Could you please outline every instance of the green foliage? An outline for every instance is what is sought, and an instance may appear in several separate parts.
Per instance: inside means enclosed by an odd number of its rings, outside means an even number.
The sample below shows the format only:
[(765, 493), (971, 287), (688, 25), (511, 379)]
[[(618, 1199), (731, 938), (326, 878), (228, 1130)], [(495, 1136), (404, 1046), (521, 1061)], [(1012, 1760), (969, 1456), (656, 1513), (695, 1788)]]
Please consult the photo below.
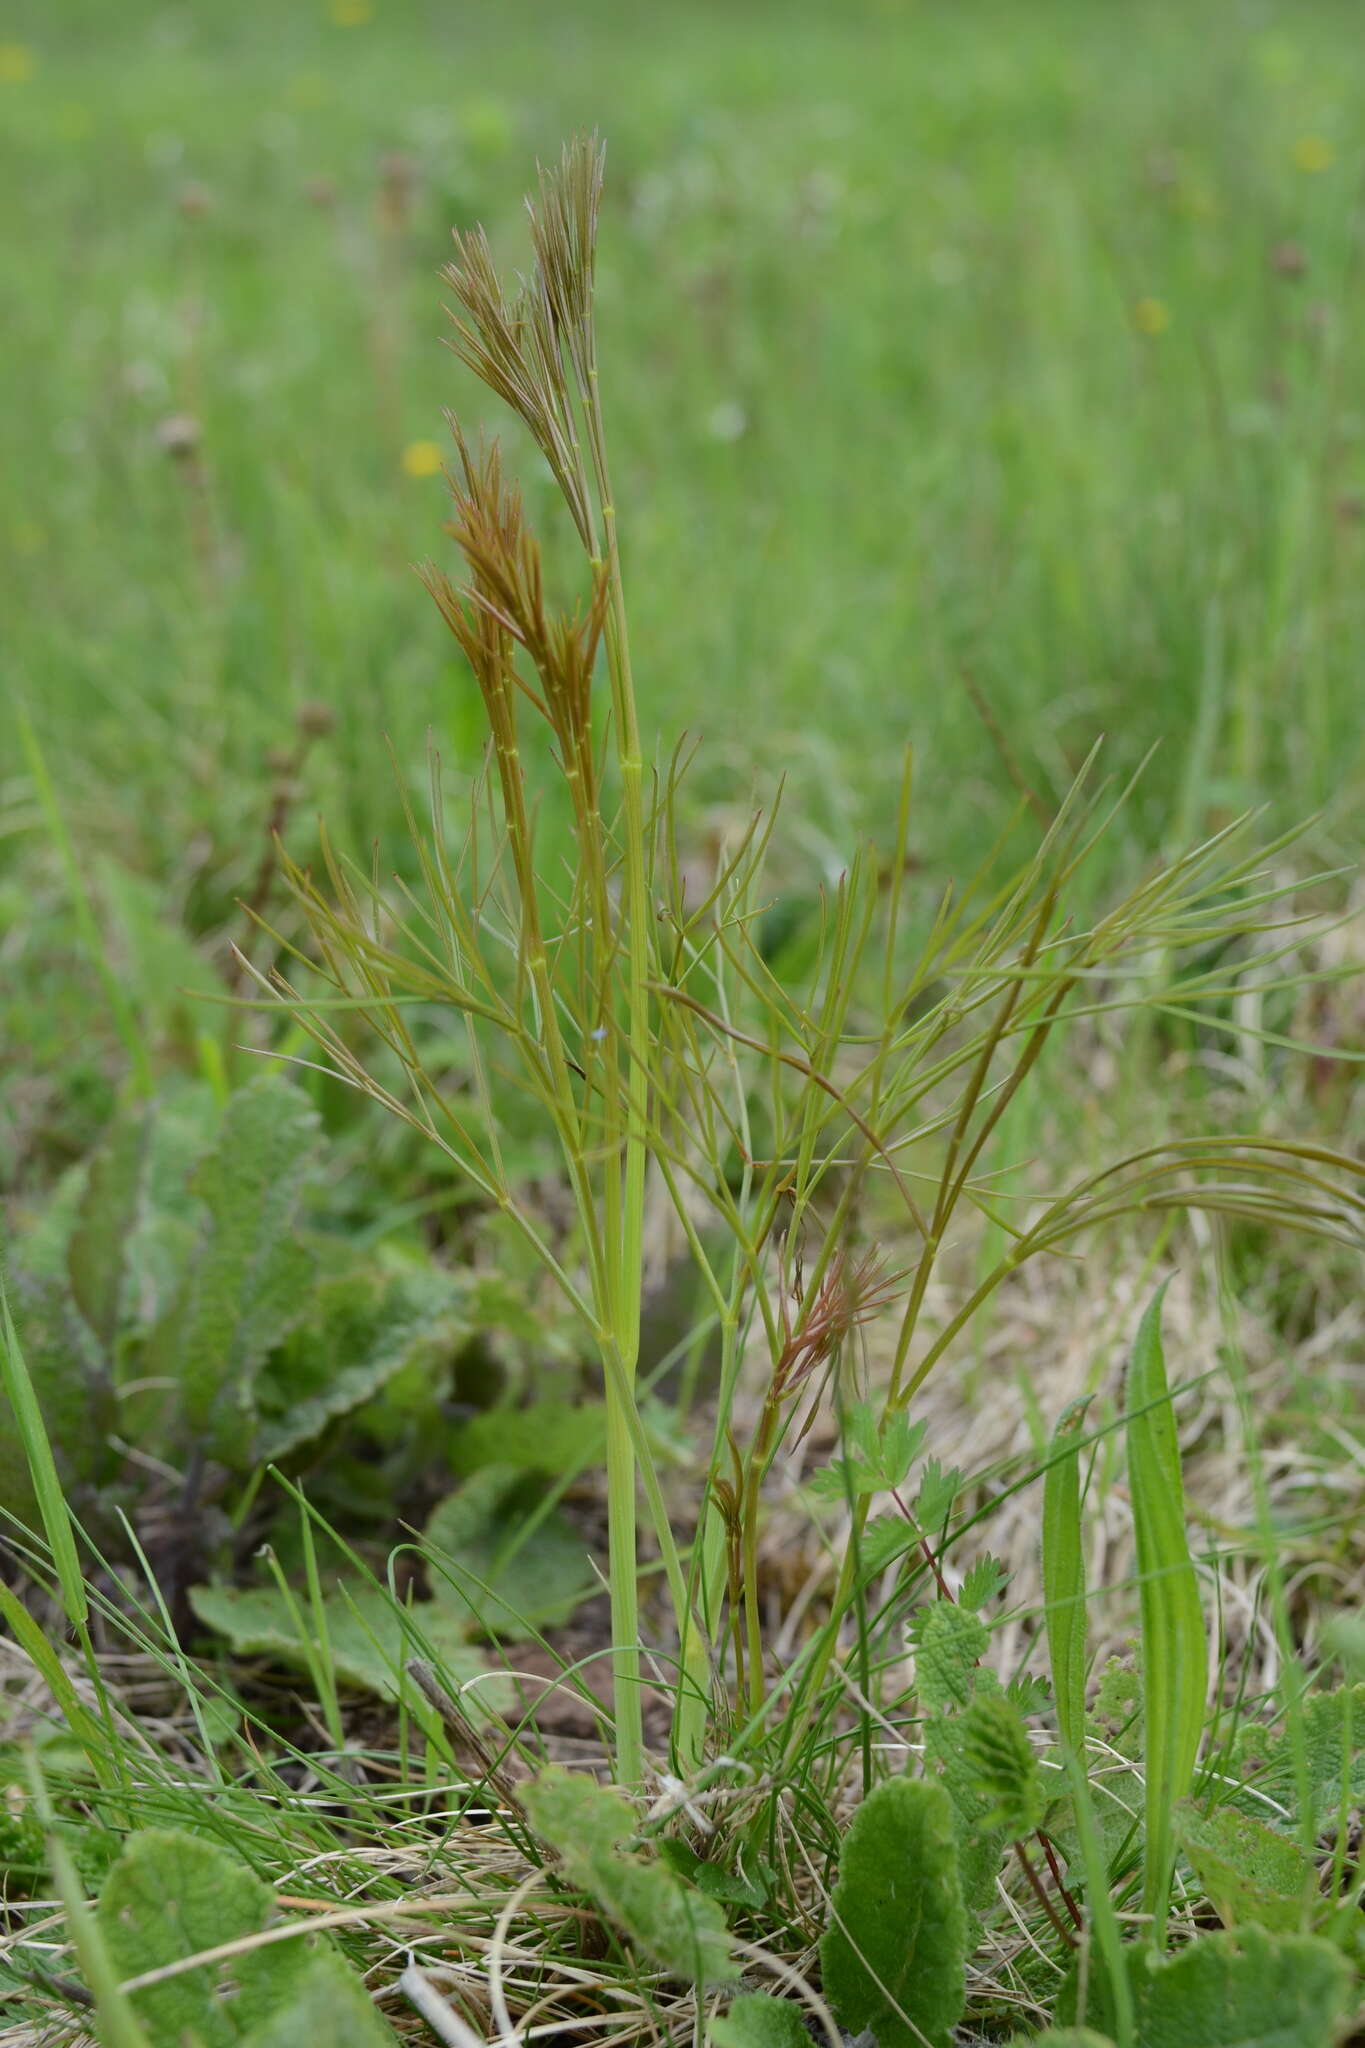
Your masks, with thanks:
[(362, 1997), (357, 2005), (351, 1973), (335, 1951), (311, 1934), (252, 1947), (251, 1940), (275, 1923), (274, 1895), (243, 1861), (211, 1841), (180, 1831), (148, 1830), (134, 1836), (103, 1884), (95, 1924), (121, 1979), (132, 1979), (237, 1941), (243, 1945), (228, 1957), (178, 1973), (129, 1995), (152, 2048), (226, 2048), (284, 2040), (281, 2029), (293, 2017), (292, 2039), (307, 2038), (298, 2031), (305, 2015), (350, 2014), (355, 2031), (343, 2037), (362, 2048), (395, 2038)]
[(916, 1683), (921, 1702), (931, 1711), (966, 1707), (972, 1697), (975, 1667), (989, 1646), (989, 1630), (976, 1614), (951, 1600), (939, 1599), (915, 1615), (912, 1632), (916, 1664)]
[(1080, 1498), (1078, 1437), (1090, 1403), (1081, 1400), (1063, 1412), (1053, 1436), (1045, 1478), (1042, 1523), (1042, 1559), (1047, 1640), (1058, 1723), (1063, 1742), (1078, 1756), (1083, 1752), (1085, 1737), (1085, 1699), (1088, 1668), (1085, 1560)]
[(980, 1823), (985, 1829), (999, 1829), (1010, 1841), (1032, 1833), (1042, 1822), (1045, 1805), (1036, 1758), (1018, 1709), (1001, 1693), (974, 1698), (961, 1718), (963, 1764), (985, 1808)]
[[(1301, 1705), (1298, 1735), (1290, 1728), (1272, 1732), (1248, 1722), (1239, 1733), (1237, 1748), (1240, 1764), (1257, 1788), (1308, 1821), (1314, 1833), (1334, 1825), (1340, 1811), (1365, 1799), (1365, 1682), (1310, 1695)], [(1310, 1809), (1308, 1816), (1299, 1815), (1299, 1744)]]
[(1203, 1611), (1187, 1538), (1180, 1454), (1159, 1333), (1163, 1288), (1146, 1311), (1135, 1340), (1128, 1376), (1126, 1436), (1140, 1587), (1143, 1662), (1145, 1810), (1144, 1910), (1152, 1916), (1152, 1938), (1159, 1947), (1163, 1939), (1174, 1855), (1174, 1808), (1190, 1793), (1203, 1725), (1208, 1679), (1208, 1646)]
[(632, 1808), (618, 1793), (598, 1786), (591, 1778), (553, 1766), (543, 1769), (524, 1795), (527, 1815), (537, 1833), (557, 1854), (568, 1882), (589, 1895), (597, 1906), (641, 1951), (670, 1974), (702, 1986), (726, 1983), (737, 1975), (721, 1906), (689, 1885), (668, 1863), (631, 1849), (637, 1826)]
[(851, 1404), (843, 1419), (844, 1454), (813, 1475), (808, 1483), (815, 1499), (841, 1502), (857, 1500), (902, 1487), (922, 1446), (927, 1426), (921, 1422), (913, 1422), (903, 1413), (892, 1413), (883, 1424), (881, 1414), (870, 1402)]
[(967, 1923), (960, 1885), (952, 1809), (946, 1791), (932, 1780), (890, 1779), (874, 1789), (856, 1811), (841, 1850), (839, 1876), (832, 1895), (830, 1923), (820, 1941), (824, 1993), (840, 2024), (854, 2034), (870, 2028), (883, 2048), (947, 2048), (964, 2005)]
[(356, 1975), (328, 1954), (313, 1956), (295, 1978), (288, 1999), (246, 2036), (242, 2048), (302, 2048), (302, 2044), (334, 2044), (334, 2048), (391, 2048), (400, 2038), (375, 2008)]
[(760, 1993), (749, 1993), (733, 2000), (726, 2013), (710, 2022), (707, 2038), (718, 2048), (809, 2048), (811, 2037), (803, 2023), (800, 2007), (791, 2001)]
[(1312, 1936), (1269, 1934), (1252, 1926), (1235, 1933), (1205, 1935), (1155, 1971), (1133, 1964), (1140, 2048), (1325, 2048), (1351, 2002), (1351, 1974), (1342, 1957), (1326, 1943)]
[(1292, 1932), (1302, 1928), (1319, 1891), (1316, 1866), (1297, 1842), (1228, 1805), (1205, 1812), (1189, 1802), (1178, 1811), (1179, 1842), (1203, 1890), (1225, 1925), (1233, 1929), (1251, 1923), (1273, 1932)]
[(605, 1454), (606, 1412), (604, 1403), (591, 1401), (575, 1404), (548, 1398), (537, 1398), (530, 1408), (499, 1408), (475, 1416), (460, 1426), (452, 1438), (450, 1456), (454, 1472), (465, 1475), (491, 1465), (567, 1476), (601, 1465)]
[(435, 1509), (426, 1527), (433, 1589), (452, 1616), (464, 1613), (466, 1634), (519, 1637), (567, 1619), (596, 1586), (583, 1540), (559, 1512), (543, 1512), (543, 1485), (514, 1466), (493, 1466), (474, 1474)]

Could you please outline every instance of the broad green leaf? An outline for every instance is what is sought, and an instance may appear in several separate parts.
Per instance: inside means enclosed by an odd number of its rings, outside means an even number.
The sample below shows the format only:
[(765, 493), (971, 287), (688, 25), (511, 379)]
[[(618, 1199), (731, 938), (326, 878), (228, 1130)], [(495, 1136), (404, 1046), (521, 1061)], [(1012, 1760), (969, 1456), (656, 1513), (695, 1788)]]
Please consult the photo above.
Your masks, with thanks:
[(239, 1466), (249, 1459), (252, 1444), (254, 1380), (268, 1352), (306, 1313), (314, 1274), (313, 1257), (296, 1238), (300, 1197), (310, 1171), (317, 1130), (317, 1115), (298, 1089), (270, 1074), (250, 1084), (233, 1098), (224, 1114), (216, 1145), (196, 1171), (192, 1186), (207, 1210), (205, 1226), (175, 1299), (149, 1340), (143, 1369), (148, 1376), (168, 1378), (179, 1387), (179, 1420), (192, 1441), (211, 1457)]
[(153, 1116), (145, 1108), (116, 1122), (105, 1142), (92, 1157), (67, 1254), (67, 1265), (73, 1297), (106, 1357), (111, 1356), (124, 1316), (129, 1280), (128, 1246), (138, 1223), (147, 1174)]
[(967, 1921), (960, 1886), (951, 1806), (945, 1789), (934, 1781), (899, 1778), (879, 1785), (856, 1811), (844, 1843), (832, 1903), (832, 1917), (820, 1945), (824, 1993), (838, 2021), (852, 2034), (871, 2028), (881, 2048), (947, 2048), (964, 2006)]
[(1317, 1868), (1298, 1843), (1227, 1805), (1206, 1813), (1187, 1802), (1178, 1812), (1179, 1841), (1199, 1881), (1224, 1924), (1233, 1928), (1251, 1923), (1271, 1931), (1292, 1932), (1303, 1928), (1305, 1910), (1317, 1900)]
[(377, 2011), (355, 1972), (333, 1953), (315, 1954), (300, 1974), (288, 2002), (244, 2037), (243, 2048), (388, 2048), (400, 2039), (385, 2018)]
[(1216, 1933), (1198, 1937), (1170, 1961), (1151, 1969), (1140, 1955), (1133, 1962), (1140, 2048), (1327, 2048), (1352, 2001), (1352, 1973), (1344, 1958), (1329, 1944), (1310, 1935), (1272, 1935), (1250, 1925), (1236, 1933)]
[(279, 1460), (287, 1451), (317, 1438), (330, 1422), (360, 1406), (408, 1366), (427, 1367), (434, 1377), (472, 1335), (462, 1288), (455, 1277), (435, 1271), (418, 1271), (387, 1282), (370, 1273), (351, 1273), (323, 1282), (317, 1290), (314, 1313), (268, 1361), (254, 1383), (258, 1422), (254, 1456), (261, 1461)]
[[(377, 1586), (358, 1580), (329, 1586), (323, 1600), (333, 1666), (341, 1679), (386, 1699), (398, 1698), (405, 1664), (422, 1651), (413, 1631), (419, 1631), (442, 1670), (455, 1685), (469, 1688), (460, 1695), (475, 1720), (495, 1710), (499, 1698), (506, 1698), (506, 1682), (469, 1683), (488, 1671), (482, 1656), (468, 1644), (465, 1619), (434, 1599), (403, 1611)], [(318, 1646), (301, 1641), (299, 1623), (281, 1591), (274, 1585), (241, 1589), (217, 1584), (191, 1588), (189, 1602), (201, 1623), (226, 1639), (238, 1655), (266, 1655), (307, 1674)], [(300, 1597), (297, 1615), (308, 1626), (308, 1601)]]
[(450, 1454), (452, 1470), (466, 1476), (491, 1465), (567, 1475), (605, 1463), (606, 1409), (602, 1402), (573, 1403), (539, 1398), (524, 1409), (498, 1408), (475, 1416), (459, 1428), (452, 1440)]
[(973, 1699), (962, 1718), (964, 1764), (986, 1806), (981, 1823), (986, 1829), (999, 1828), (1010, 1841), (1031, 1834), (1041, 1823), (1045, 1804), (1035, 1754), (1019, 1712), (1001, 1693)]
[(1163, 1944), (1174, 1856), (1174, 1808), (1190, 1794), (1203, 1723), (1208, 1681), (1208, 1644), (1198, 1585), (1188, 1545), (1179, 1449), (1160, 1336), (1163, 1287), (1145, 1313), (1136, 1338), (1128, 1374), (1126, 1439), (1140, 1591), (1145, 1719), (1145, 1844), (1143, 1908), (1151, 1917), (1151, 1937), (1157, 1948)]
[(433, 1553), (430, 1578), (433, 1594), (454, 1618), (463, 1615), (466, 1635), (514, 1637), (567, 1620), (584, 1598), (597, 1589), (584, 1538), (556, 1511), (531, 1519), (542, 1502), (543, 1488), (535, 1477), (511, 1468), (490, 1467), (474, 1475), (436, 1508), (426, 1527), (426, 1540)]
[(803, 2023), (802, 2010), (795, 2002), (760, 1993), (743, 1994), (732, 2002), (726, 2014), (709, 2022), (708, 2039), (717, 2048), (810, 2048), (812, 2037)]
[(728, 1982), (738, 1975), (721, 1906), (692, 1887), (661, 1859), (647, 1859), (629, 1848), (636, 1829), (636, 1815), (623, 1797), (585, 1775), (550, 1766), (542, 1770), (523, 1796), (528, 1817), (537, 1834), (558, 1854), (569, 1882), (584, 1892), (641, 1949), (670, 1974), (703, 1986)]
[(918, 1692), (923, 1705), (932, 1711), (966, 1707), (973, 1694), (975, 1667), (989, 1646), (989, 1629), (976, 1615), (948, 1600), (941, 1598), (915, 1616), (912, 1631)]
[(1086, 1399), (1064, 1410), (1054, 1434), (1044, 1484), (1042, 1535), (1042, 1561), (1046, 1630), (1057, 1719), (1063, 1743), (1077, 1755), (1083, 1754), (1085, 1741), (1085, 1695), (1088, 1664), (1085, 1561), (1079, 1480), (1079, 1437), (1089, 1403)]
[[(264, 1930), (277, 1917), (273, 1893), (242, 1860), (211, 1841), (180, 1831), (150, 1830), (134, 1835), (101, 1888), (95, 1923), (122, 1981), (135, 1978)], [(186, 1970), (128, 1995), (153, 2048), (233, 2048), (289, 2004), (320, 1950), (317, 1936), (243, 1949), (225, 1960)]]

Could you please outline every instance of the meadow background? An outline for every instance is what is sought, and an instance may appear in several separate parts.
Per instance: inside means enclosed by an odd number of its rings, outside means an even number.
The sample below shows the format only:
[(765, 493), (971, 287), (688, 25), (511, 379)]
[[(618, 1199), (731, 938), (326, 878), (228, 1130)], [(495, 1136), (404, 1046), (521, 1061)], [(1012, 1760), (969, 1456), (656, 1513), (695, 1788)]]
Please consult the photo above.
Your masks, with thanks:
[[(397, 810), (383, 739), (418, 769), (429, 729), (449, 761), (478, 746), (477, 698), (409, 566), (442, 547), (444, 406), (489, 416), (442, 340), (440, 268), (453, 226), (483, 219), (509, 252), (527, 168), (576, 127), (599, 127), (610, 148), (600, 322), (643, 714), (665, 752), (684, 730), (703, 739), (697, 799), (730, 815), (786, 774), (786, 844), (811, 883), (839, 870), (861, 830), (887, 826), (906, 738), (919, 755), (913, 854), (934, 883), (983, 852), (1025, 780), (1051, 802), (1098, 738), (1119, 775), (1158, 748), (1105, 858), (1120, 870), (1259, 801), (1284, 823), (1318, 810), (1328, 861), (1356, 853), (1365, 755), (1360, 683), (1365, 542), (1365, 364), (1359, 348), (1364, 50), (1352, 5), (805, 5), (439, 5), (400, 0), (199, 6), (32, 0), (7, 10), (1, 66), (5, 376), (0, 502), (6, 690), (0, 721), (0, 881), (9, 965), (0, 1010), (7, 1065), (69, 1072), (43, 1106), (77, 1147), (99, 1123), (101, 1020), (71, 994), (64, 900), (14, 742), (13, 705), (26, 700), (82, 861), (144, 881), (157, 920), (212, 940), (252, 882), (299, 707), (322, 703), (335, 720), (294, 795), (296, 851), (320, 808), (348, 845), (394, 834)], [(14, 1175), (32, 1135), (10, 1099), (0, 1169)]]

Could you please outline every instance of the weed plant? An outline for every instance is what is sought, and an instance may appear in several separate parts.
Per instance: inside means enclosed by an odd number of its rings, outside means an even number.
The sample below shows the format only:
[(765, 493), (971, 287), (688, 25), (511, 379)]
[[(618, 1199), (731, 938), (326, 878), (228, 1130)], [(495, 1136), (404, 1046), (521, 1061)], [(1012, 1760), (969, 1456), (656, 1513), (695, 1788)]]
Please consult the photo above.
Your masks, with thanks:
[[(641, 733), (630, 660), (622, 520), (610, 477), (593, 305), (602, 151), (575, 141), (529, 203), (532, 267), (509, 289), (481, 232), (457, 236), (449, 283), (455, 351), (528, 431), (556, 484), (564, 530), (540, 536), (501, 454), (452, 422), (451, 531), (463, 568), (422, 574), (467, 663), (488, 739), (457, 830), (435, 747), (422, 806), (405, 796), (416, 881), (392, 883), (324, 838), (315, 869), (281, 856), (312, 945), (272, 931), (284, 965), (249, 970), (315, 1043), (322, 1066), (430, 1140), (531, 1252), (593, 1350), (603, 1406), (612, 1690), (604, 1775), (526, 1768), (536, 1731), (489, 1693), (478, 1713), (423, 1604), (360, 1578), (361, 1561), (296, 1488), (302, 1592), (281, 1582), (331, 1743), (311, 1756), (184, 1655), (156, 1602), (85, 1569), (27, 1363), (23, 1329), (6, 1325), (9, 1382), (43, 1528), (22, 1545), (27, 1570), (54, 1576), (85, 1657), (80, 1685), (12, 1592), (4, 1611), (86, 1760), (106, 1858), (130, 1832), (90, 1914), (71, 1847), (77, 1804), (35, 1763), (31, 1808), (107, 2040), (155, 2048), (234, 1998), (255, 2048), (304, 2023), (389, 2038), (327, 1940), (432, 1919), (467, 1967), (412, 1948), (402, 1989), (438, 2038), (536, 2039), (606, 2005), (625, 2037), (798, 2043), (802, 2001), (828, 2039), (870, 2028), (881, 2048), (949, 2043), (968, 2003), (991, 2039), (1025, 2013), (1127, 2048), (1331, 2041), (1359, 1998), (1359, 1876), (1350, 1848), (1360, 1690), (1304, 1692), (1268, 1522), (1257, 1533), (1287, 1672), (1275, 1727), (1227, 1733), (1209, 1719), (1211, 1647), (1185, 1513), (1157, 1299), (1136, 1334), (1122, 1420), (1138, 1552), (1142, 1664), (1089, 1688), (1081, 1458), (1108, 1433), (1071, 1413), (1028, 1478), (1040, 1477), (1048, 1673), (997, 1678), (988, 1655), (1004, 1573), (987, 1557), (950, 1582), (945, 1551), (985, 1517), (916, 1406), (1014, 1278), (1034, 1262), (1102, 1261), (1119, 1225), (1152, 1218), (1158, 1255), (1182, 1214), (1360, 1247), (1360, 1163), (1326, 1142), (1164, 1130), (1065, 1181), (1013, 1156), (1014, 1117), (1033, 1093), (1057, 1088), (1057, 1046), (1139, 1021), (1238, 1037), (1238, 992), (1289, 988), (1300, 938), (1285, 874), (1293, 835), (1261, 844), (1245, 819), (1176, 855), (1098, 912), (1084, 870), (1124, 800), (1087, 766), (1021, 863), (996, 852), (923, 915), (909, 880), (915, 780), (907, 753), (895, 841), (854, 855), (795, 954), (774, 945), (764, 873), (771, 809), (699, 861), (681, 795), (692, 747), (653, 748)], [(646, 1241), (664, 1215), (687, 1264), (716, 1378), (684, 1500), (642, 1391)], [(833, 1447), (804, 1501), (838, 1556), (787, 1656), (774, 1655), (760, 1560), (778, 1460), (816, 1432)], [(354, 1571), (346, 1611), (387, 1673), (404, 1731), (398, 1763), (346, 1744), (319, 1548)], [(137, 1642), (194, 1705), (195, 1768), (125, 1729), (101, 1678), (91, 1617)], [(387, 1802), (439, 1823), (444, 1799), (481, 1802), (454, 1849), (451, 1884), (421, 1894)], [(553, 1216), (511, 1169), (502, 1134), (517, 1099), (554, 1134), (570, 1202)], [(943, 1315), (936, 1294), (974, 1217), (992, 1251)], [(421, 1553), (474, 1600), (467, 1524)], [(246, 1714), (241, 1775), (225, 1767), (212, 1734), (224, 1698)], [(1174, 1892), (1186, 1937), (1207, 1898), (1227, 1930), (1167, 1954)], [(299, 1891), (310, 1838), (348, 1909)], [(170, 1931), (146, 1907), (171, 1884), (195, 1907)], [(605, 1959), (580, 1938), (583, 1915), (611, 1930)], [(994, 1942), (989, 1983), (969, 1985), (972, 1956)], [(572, 824), (562, 844), (540, 828), (561, 808)], [(201, 1826), (205, 1788), (225, 1818)]]

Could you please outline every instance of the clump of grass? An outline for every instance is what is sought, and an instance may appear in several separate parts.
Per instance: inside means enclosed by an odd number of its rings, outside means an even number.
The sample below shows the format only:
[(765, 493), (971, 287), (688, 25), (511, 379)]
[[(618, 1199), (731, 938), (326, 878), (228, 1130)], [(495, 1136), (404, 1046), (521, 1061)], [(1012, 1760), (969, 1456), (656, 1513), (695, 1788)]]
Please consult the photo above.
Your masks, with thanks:
[[(582, 567), (576, 601), (553, 598), (539, 540), (497, 446), (477, 449), (452, 419), (451, 524), (463, 575), (428, 563), (421, 573), (467, 661), (487, 725), (487, 750), (462, 837), (453, 840), (434, 754), (424, 820), (406, 803), (419, 881), (389, 886), (324, 839), (320, 875), (285, 864), (317, 947), (298, 974), (258, 977), (313, 1036), (331, 1070), (428, 1136), (529, 1243), (594, 1343), (607, 1405), (615, 1776), (633, 1786), (644, 1777), (637, 1487), (643, 1490), (672, 1613), (650, 1661), (672, 1699), (672, 1757), (691, 1771), (714, 1749), (787, 1759), (803, 1754), (845, 1702), (840, 1660), (866, 1637), (862, 1544), (874, 1495), (886, 1489), (917, 1393), (1011, 1277), (1031, 1261), (1084, 1254), (1103, 1225), (1191, 1210), (1359, 1241), (1358, 1165), (1330, 1147), (1231, 1135), (1162, 1137), (1030, 1198), (1007, 1173), (1011, 1107), (1045, 1085), (1043, 1054), (1089, 1020), (1148, 1010), (1222, 1026), (1249, 962), (1263, 984), (1295, 941), (1275, 865), (1293, 838), (1258, 847), (1245, 819), (1170, 859), (1098, 916), (1086, 912), (1077, 882), (1122, 801), (1085, 769), (1025, 861), (1003, 871), (998, 857), (918, 917), (906, 886), (913, 785), (907, 754), (895, 845), (858, 851), (818, 907), (803, 970), (783, 973), (765, 952), (763, 867), (774, 819), (759, 813), (721, 849), (702, 888), (685, 853), (684, 748), (647, 766), (633, 686), (622, 558), (598, 373), (593, 286), (603, 153), (577, 140), (529, 202), (533, 267), (515, 292), (505, 287), (482, 232), (458, 236), (449, 282), (456, 353), (530, 431), (563, 501)], [(872, 1403), (866, 1484), (848, 1479), (849, 1543), (828, 1608), (783, 1673), (770, 1667), (755, 1563), (765, 1480), (780, 1449), (821, 1412)], [(701, 1497), (685, 1528), (675, 1526), (637, 1396), (647, 1201), (671, 1204), (715, 1333), (720, 1375)], [(498, 1125), (511, 1090), (554, 1132), (572, 1202), (572, 1228), (554, 1234), (508, 1170)], [(926, 1328), (925, 1303), (964, 1217), (985, 1216), (1001, 1248), (942, 1325)], [(463, 1085), (438, 1082), (425, 1046), (449, 1018), (464, 1028)], [(757, 1355), (767, 1384), (751, 1431), (737, 1401), (743, 1363)], [(539, 826), (550, 780), (557, 780), (572, 830), (551, 848)], [(872, 1383), (861, 1343), (872, 1321), (892, 1330), (888, 1371)]]

